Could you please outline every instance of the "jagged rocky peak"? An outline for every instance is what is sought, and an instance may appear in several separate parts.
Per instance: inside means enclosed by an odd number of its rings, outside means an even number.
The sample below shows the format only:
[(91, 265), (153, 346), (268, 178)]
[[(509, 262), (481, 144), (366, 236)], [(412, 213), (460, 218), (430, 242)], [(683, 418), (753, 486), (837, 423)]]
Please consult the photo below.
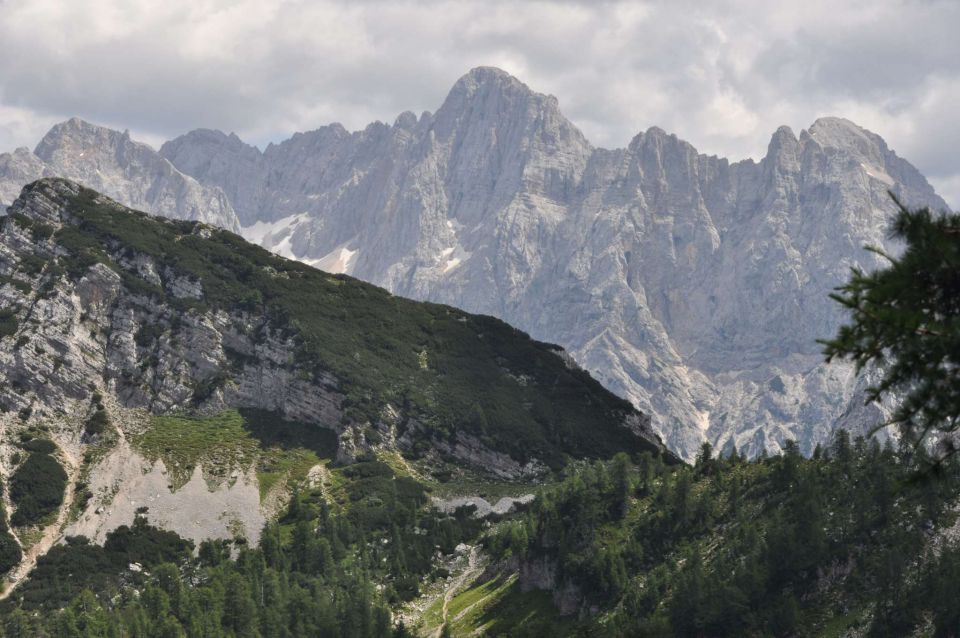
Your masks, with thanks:
[[(256, 147), (245, 143), (234, 133), (227, 134), (219, 130), (207, 129), (196, 129), (162, 144), (159, 153), (167, 159), (186, 162), (184, 168), (195, 166), (194, 158), (204, 156), (196, 152), (205, 149), (229, 154), (233, 157), (241, 157), (258, 158), (262, 154)], [(186, 147), (190, 147), (193, 152), (188, 155), (180, 155)], [(205, 159), (210, 160), (212, 156), (208, 155)]]
[(237, 160), (256, 163), (261, 155), (260, 149), (245, 143), (234, 133), (227, 134), (219, 130), (207, 129), (196, 129), (163, 144), (159, 150), (160, 154), (187, 173), (192, 175), (210, 169), (210, 162), (222, 164)]
[(884, 140), (879, 136), (847, 119), (838, 117), (823, 117), (816, 120), (808, 129), (809, 134), (820, 146), (838, 149), (848, 153), (854, 153), (879, 162), (884, 154), (888, 149)]
[(129, 131), (121, 132), (84, 121), (76, 116), (66, 121), (54, 125), (35, 147), (34, 154), (45, 162), (54, 163), (73, 160), (73, 155), (93, 151), (120, 150), (128, 144), (139, 144), (130, 140)]
[(173, 218), (201, 220), (239, 232), (240, 225), (227, 196), (216, 186), (201, 185), (197, 180), (184, 174), (148, 145), (132, 140), (128, 131), (122, 132), (75, 118), (52, 126), (32, 153), (18, 149), (14, 154), (0, 157), (0, 194), (13, 193), (29, 182), (43, 176), (60, 176), (74, 180), (113, 197), (127, 206)]
[(533, 136), (535, 141), (564, 153), (571, 145), (589, 149), (590, 145), (583, 134), (560, 112), (558, 100), (554, 96), (538, 93), (510, 74), (496, 67), (476, 67), (457, 81), (434, 118), (434, 131), (441, 138), (458, 130), (473, 129), (492, 135), (495, 130), (499, 137), (505, 137), (504, 146), (518, 140), (510, 135), (515, 131), (520, 135)]
[(776, 164), (782, 164), (786, 162), (796, 163), (797, 159), (797, 154), (800, 148), (800, 143), (797, 137), (789, 126), (784, 125), (779, 127), (772, 136), (767, 149), (767, 158), (772, 158)]
[(675, 142), (680, 141), (677, 135), (669, 133), (660, 126), (653, 125), (643, 132), (637, 135), (634, 139), (637, 143), (648, 143), (661, 144), (666, 140), (671, 140)]
[[(76, 117), (54, 125), (36, 146), (34, 154), (57, 174), (76, 180), (102, 191), (132, 194), (124, 169), (131, 163), (142, 164), (154, 151), (147, 145), (133, 141), (127, 131), (123, 132), (96, 125)], [(173, 172), (171, 166), (164, 171), (168, 174)], [(131, 205), (141, 204), (131, 200)]]
[(784, 145), (794, 144), (798, 143), (798, 139), (790, 126), (786, 125), (780, 125), (774, 133), (771, 139), (770, 147), (778, 148)]
[(513, 97), (521, 99), (527, 99), (539, 95), (518, 79), (502, 69), (486, 66), (481, 66), (470, 70), (455, 83), (448, 95), (447, 100), (444, 105), (452, 108), (458, 105), (462, 105), (477, 99), (492, 99)]
[(675, 134), (671, 134), (659, 127), (653, 126), (633, 139), (628, 147), (628, 152), (636, 158), (648, 188), (653, 187), (654, 180), (667, 184), (670, 189), (675, 190), (682, 189), (687, 193), (695, 196), (699, 189), (699, 165), (701, 157), (696, 149), (688, 142), (680, 138)]
[(259, 176), (262, 153), (257, 147), (245, 143), (234, 133), (227, 134), (218, 130), (196, 129), (163, 144), (158, 152), (180, 170), (187, 174), (224, 189), (242, 225), (249, 225), (255, 222), (260, 209), (261, 187)]
[[(511, 210), (521, 192), (566, 206), (583, 174), (594, 149), (582, 132), (563, 115), (555, 97), (538, 93), (505, 71), (489, 67), (479, 67), (469, 72), (457, 82), (433, 118), (429, 133), (439, 160), (445, 165), (444, 190), (453, 197), (449, 215), (467, 226), (498, 218), (498, 211)], [(549, 218), (561, 213), (559, 207), (546, 210), (527, 205), (528, 213)]]
[(412, 111), (405, 111), (395, 118), (394, 125), (395, 128), (406, 130), (412, 130), (418, 125), (418, 118)]
[(823, 117), (814, 122), (809, 129), (801, 134), (801, 141), (809, 141), (826, 153), (836, 155), (847, 160), (847, 167), (863, 173), (881, 190), (890, 190), (903, 201), (912, 205), (928, 205), (935, 209), (948, 209), (947, 205), (935, 192), (925, 178), (914, 166), (890, 149), (882, 137), (846, 119), (834, 117)]
[(674, 149), (687, 148), (693, 148), (688, 143), (680, 139), (675, 135), (669, 134), (663, 129), (657, 126), (651, 126), (646, 130), (636, 135), (631, 141), (627, 148), (628, 152), (640, 156), (644, 155), (659, 156), (663, 154), (665, 147)]

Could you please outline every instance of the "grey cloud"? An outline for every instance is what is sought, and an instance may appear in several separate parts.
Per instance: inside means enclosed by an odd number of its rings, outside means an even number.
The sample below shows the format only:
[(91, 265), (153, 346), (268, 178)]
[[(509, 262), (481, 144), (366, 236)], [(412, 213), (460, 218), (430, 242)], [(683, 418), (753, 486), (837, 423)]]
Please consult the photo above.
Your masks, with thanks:
[(757, 60), (754, 72), (767, 78), (781, 91), (800, 90), (813, 95), (831, 93), (865, 99), (881, 100), (908, 109), (914, 92), (921, 90), (931, 73), (960, 75), (960, 39), (956, 39), (956, 29), (960, 21), (960, 4), (939, 3), (923, 8), (913, 7), (901, 12), (888, 12), (853, 28), (827, 22), (816, 29), (804, 24), (788, 38), (771, 42)]
[(323, 2), (90, 0), (65, 3), (54, 0), (8, 0), (0, 4), (0, 144), (32, 146), (48, 123), (76, 114), (156, 142), (200, 126), (231, 131), (258, 145), (335, 121), (357, 129), (376, 119), (391, 122), (402, 111), (436, 110), (455, 80), (474, 65), (503, 66), (536, 90), (557, 95), (563, 111), (599, 146), (624, 146), (638, 132), (656, 124), (680, 135), (705, 152), (738, 157), (762, 154), (773, 131), (782, 123), (799, 130), (826, 113), (850, 117), (884, 136), (891, 145), (943, 185), (960, 183), (960, 160), (955, 152), (960, 122), (955, 99), (960, 78), (960, 41), (953, 36), (960, 19), (960, 4), (887, 0), (839, 3), (822, 0), (778, 4), (749, 0), (716, 2), (557, 2), (458, 1), (402, 2), (328, 0)]

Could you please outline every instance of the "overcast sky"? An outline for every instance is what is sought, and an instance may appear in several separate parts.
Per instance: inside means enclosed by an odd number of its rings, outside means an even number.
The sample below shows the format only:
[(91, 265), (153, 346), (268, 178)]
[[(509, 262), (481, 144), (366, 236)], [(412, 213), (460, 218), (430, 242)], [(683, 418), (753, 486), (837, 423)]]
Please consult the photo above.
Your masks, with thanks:
[(377, 119), (390, 122), (402, 111), (436, 110), (457, 78), (476, 65), (494, 65), (511, 72), (537, 91), (556, 95), (565, 114), (598, 146), (623, 147), (638, 132), (655, 124), (693, 143), (700, 151), (736, 159), (762, 156), (773, 130), (785, 123), (798, 132), (823, 115), (842, 115), (882, 135), (898, 153), (919, 167), (955, 209), (960, 201), (960, 2), (915, 0), (826, 1), (594, 2), (448, 2), (164, 0), (0, 0), (0, 150), (34, 145), (53, 123), (75, 115), (120, 129), (129, 128), (135, 138), (154, 144), (200, 126), (232, 131), (258, 146), (338, 120), (352, 130)]

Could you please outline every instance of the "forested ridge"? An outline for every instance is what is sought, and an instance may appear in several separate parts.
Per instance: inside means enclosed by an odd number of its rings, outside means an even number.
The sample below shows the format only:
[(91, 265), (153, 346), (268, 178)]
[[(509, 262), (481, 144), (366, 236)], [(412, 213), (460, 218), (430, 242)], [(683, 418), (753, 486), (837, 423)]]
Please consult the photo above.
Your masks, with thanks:
[(913, 447), (896, 448), (839, 431), (830, 447), (816, 450), (812, 459), (805, 459), (791, 442), (783, 455), (748, 462), (736, 455), (717, 459), (706, 444), (693, 467), (670, 469), (648, 454), (633, 461), (621, 454), (611, 462), (582, 465), (556, 487), (544, 491), (526, 514), (502, 525), (486, 542), (492, 553), (508, 561), (548, 561), (556, 566), (558, 581), (577, 585), (583, 596), (582, 609), (602, 612), (585, 622), (584, 628), (602, 627), (608, 635), (757, 636), (825, 635), (847, 628), (862, 628), (871, 636), (902, 636), (918, 628), (935, 628), (935, 635), (955, 635), (960, 612), (953, 595), (959, 551), (945, 542), (954, 535), (960, 466), (953, 460), (943, 462), (930, 471), (918, 472)]

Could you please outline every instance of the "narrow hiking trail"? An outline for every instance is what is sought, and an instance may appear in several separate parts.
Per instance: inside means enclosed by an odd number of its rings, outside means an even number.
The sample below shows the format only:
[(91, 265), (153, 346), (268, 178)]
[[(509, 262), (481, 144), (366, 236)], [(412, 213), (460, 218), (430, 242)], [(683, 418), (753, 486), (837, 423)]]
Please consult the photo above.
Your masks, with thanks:
[(443, 628), (449, 620), (449, 604), (461, 589), (472, 581), (482, 570), (478, 557), (479, 552), (476, 546), (470, 548), (467, 565), (463, 572), (453, 580), (443, 593), (443, 603), (440, 623), (433, 633), (433, 638), (440, 638)]

